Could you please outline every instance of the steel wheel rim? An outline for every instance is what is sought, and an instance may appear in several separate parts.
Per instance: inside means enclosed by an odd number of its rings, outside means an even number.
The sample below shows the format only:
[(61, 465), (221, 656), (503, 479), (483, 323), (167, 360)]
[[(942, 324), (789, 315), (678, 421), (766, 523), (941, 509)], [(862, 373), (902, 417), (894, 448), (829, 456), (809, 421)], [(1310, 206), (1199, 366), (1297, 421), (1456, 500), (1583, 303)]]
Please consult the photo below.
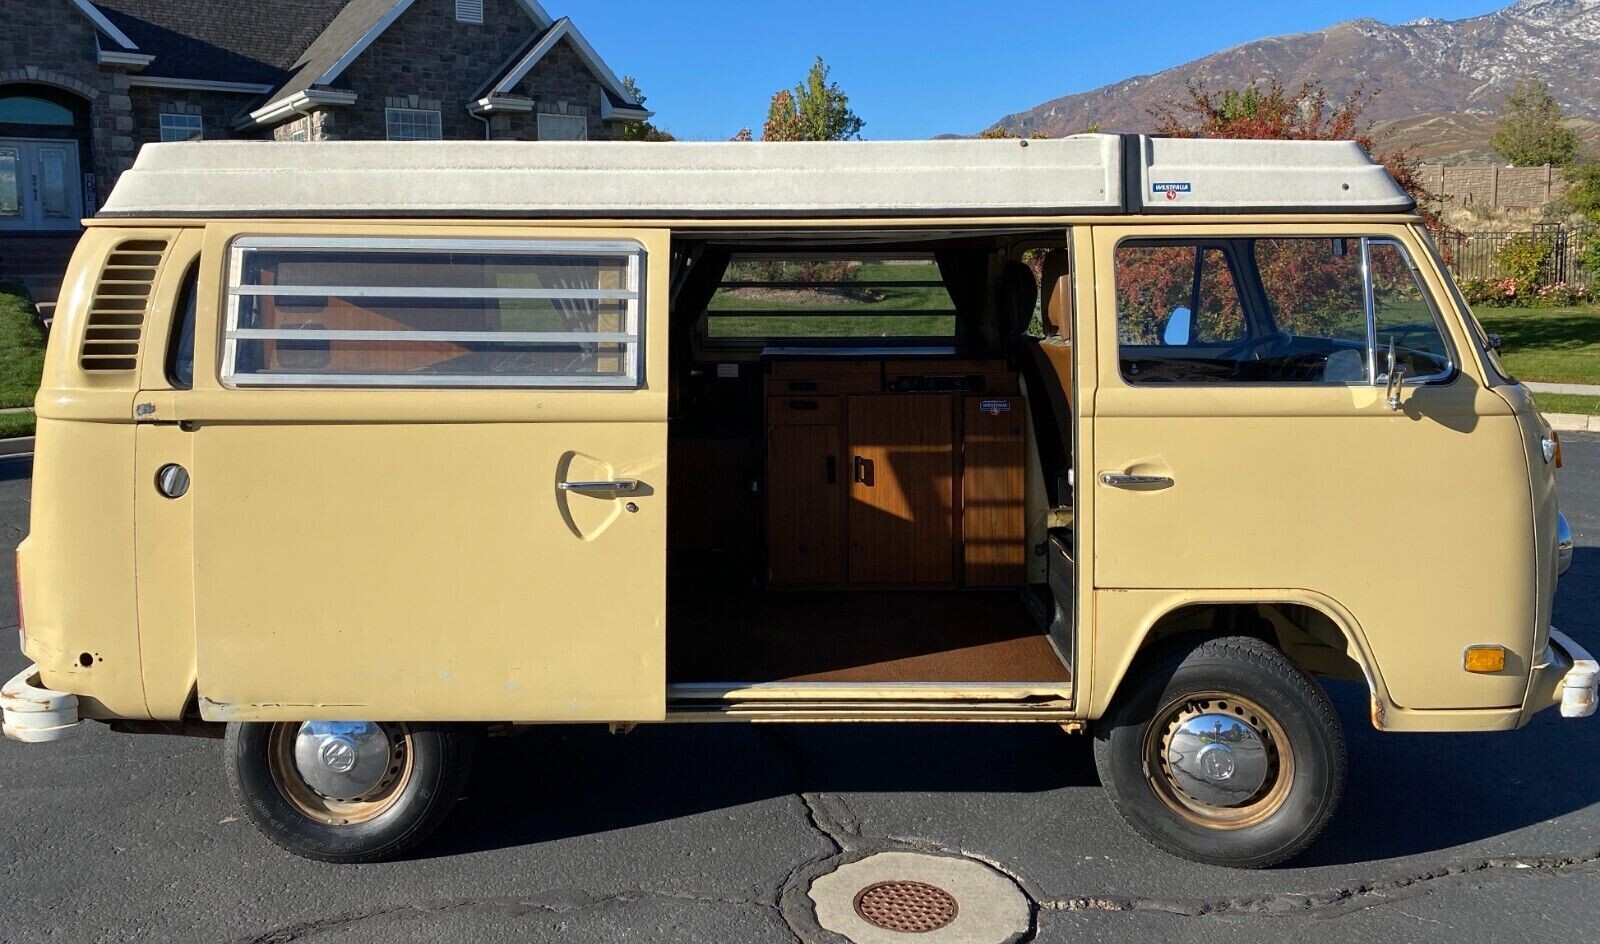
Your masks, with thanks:
[(412, 732), (406, 724), (384, 723), (379, 725), (389, 742), (389, 767), (374, 787), (355, 799), (337, 799), (323, 795), (308, 784), (297, 768), (295, 756), (295, 742), (302, 723), (274, 723), (268, 737), (268, 765), (273, 781), (279, 792), (297, 811), (314, 820), (330, 826), (348, 826), (368, 822), (386, 813), (396, 805), (412, 775), (415, 763)]
[[(1148, 783), (1165, 805), (1185, 821), (1210, 830), (1235, 830), (1257, 825), (1277, 813), (1285, 804), (1296, 773), (1293, 748), (1281, 723), (1253, 700), (1230, 693), (1211, 691), (1181, 696), (1163, 706), (1146, 729), (1142, 754)], [(1264, 783), (1241, 803), (1223, 805), (1202, 801), (1184, 790), (1168, 761), (1173, 736), (1185, 721), (1206, 714), (1227, 714), (1249, 727), (1267, 748), (1268, 762)]]

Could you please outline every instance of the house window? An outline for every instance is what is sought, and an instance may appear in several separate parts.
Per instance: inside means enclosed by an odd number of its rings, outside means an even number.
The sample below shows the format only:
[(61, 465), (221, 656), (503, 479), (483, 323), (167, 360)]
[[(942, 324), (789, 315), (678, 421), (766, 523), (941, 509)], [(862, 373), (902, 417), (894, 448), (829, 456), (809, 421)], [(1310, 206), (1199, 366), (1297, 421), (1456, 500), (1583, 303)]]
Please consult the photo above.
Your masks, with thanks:
[(198, 140), (203, 138), (202, 116), (189, 114), (161, 113), (160, 118), (160, 141), (167, 142)]
[(233, 386), (328, 386), (410, 388), (528, 387), (635, 388), (642, 382), (643, 248), (633, 242), (588, 240), (520, 240), (256, 236), (233, 242), (223, 340), (222, 381)]
[(287, 139), (292, 142), (305, 142), (309, 141), (309, 132), (307, 128), (302, 126), (291, 130)]
[(587, 118), (583, 116), (548, 114), (539, 114), (538, 119), (538, 138), (544, 141), (575, 141), (588, 139), (588, 125)]
[(483, 0), (456, 0), (456, 18), (460, 23), (483, 24)]
[(395, 141), (426, 140), (442, 140), (441, 112), (434, 110), (400, 108), (386, 108), (386, 128), (388, 140)]

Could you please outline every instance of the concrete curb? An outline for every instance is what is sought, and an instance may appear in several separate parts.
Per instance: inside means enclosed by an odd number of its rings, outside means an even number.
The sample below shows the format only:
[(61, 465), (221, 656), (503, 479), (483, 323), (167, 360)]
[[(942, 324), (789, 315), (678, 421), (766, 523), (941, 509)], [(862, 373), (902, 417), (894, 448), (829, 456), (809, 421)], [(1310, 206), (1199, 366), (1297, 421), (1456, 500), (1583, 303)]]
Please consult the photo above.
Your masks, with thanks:
[(1600, 416), (1577, 414), (1553, 413), (1545, 413), (1544, 416), (1554, 430), (1573, 432), (1600, 432)]
[(4, 439), (0, 439), (0, 457), (4, 457), (33, 454), (35, 441), (33, 436)]

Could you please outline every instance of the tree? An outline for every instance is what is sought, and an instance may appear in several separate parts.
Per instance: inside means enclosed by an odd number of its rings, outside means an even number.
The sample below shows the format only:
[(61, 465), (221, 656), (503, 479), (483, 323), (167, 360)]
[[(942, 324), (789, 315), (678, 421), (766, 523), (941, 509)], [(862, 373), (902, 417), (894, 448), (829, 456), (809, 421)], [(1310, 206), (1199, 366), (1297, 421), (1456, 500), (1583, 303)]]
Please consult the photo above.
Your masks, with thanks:
[[(624, 141), (635, 141), (666, 142), (676, 140), (672, 134), (658, 127), (649, 121), (645, 120), (628, 123), (624, 130)], [(633, 76), (623, 76), (622, 83), (624, 87), (634, 98), (640, 107), (644, 106), (647, 98), (639, 89)]]
[(1263, 86), (1255, 83), (1245, 88), (1210, 92), (1198, 81), (1189, 82), (1185, 98), (1170, 101), (1150, 113), (1158, 121), (1158, 132), (1172, 137), (1299, 140), (1347, 140), (1357, 142), (1374, 160), (1384, 165), (1402, 189), (1411, 195), (1430, 229), (1442, 229), (1435, 196), (1422, 184), (1414, 162), (1404, 150), (1377, 152), (1370, 122), (1361, 117), (1373, 95), (1360, 86), (1340, 101), (1331, 101), (1327, 89), (1317, 82), (1307, 82), (1291, 92), (1274, 79)]
[(1535, 78), (1526, 77), (1518, 81), (1512, 92), (1505, 97), (1498, 128), (1491, 140), (1491, 147), (1509, 163), (1516, 166), (1536, 166), (1546, 164), (1561, 166), (1573, 163), (1578, 157), (1579, 141), (1575, 131), (1561, 123), (1561, 110), (1545, 83)]
[(1563, 196), (1563, 201), (1570, 212), (1582, 214), (1593, 222), (1600, 223), (1600, 161), (1588, 160), (1573, 164), (1564, 170), (1567, 188)]
[(865, 122), (849, 107), (849, 99), (836, 82), (828, 82), (830, 69), (819, 55), (812, 66), (805, 81), (791, 90), (780, 90), (772, 96), (762, 138), (769, 141), (839, 141), (859, 138)]

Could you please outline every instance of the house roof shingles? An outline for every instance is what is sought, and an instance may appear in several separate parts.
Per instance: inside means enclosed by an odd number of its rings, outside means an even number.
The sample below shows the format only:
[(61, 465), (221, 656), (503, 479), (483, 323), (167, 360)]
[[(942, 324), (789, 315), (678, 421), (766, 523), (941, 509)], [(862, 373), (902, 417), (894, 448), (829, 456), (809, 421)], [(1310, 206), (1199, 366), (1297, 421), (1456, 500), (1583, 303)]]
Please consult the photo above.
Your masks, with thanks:
[(288, 76), (268, 98), (273, 101), (313, 88), (321, 76), (354, 46), (395, 7), (401, 5), (409, 6), (411, 0), (348, 0), (313, 40), (295, 47), (304, 51), (290, 67)]
[(347, 5), (345, 0), (275, 0), (271, 3), (205, 0), (96, 0), (95, 5), (145, 53), (156, 57), (142, 74), (154, 77), (253, 83), (275, 86), (283, 82), (304, 52)]

